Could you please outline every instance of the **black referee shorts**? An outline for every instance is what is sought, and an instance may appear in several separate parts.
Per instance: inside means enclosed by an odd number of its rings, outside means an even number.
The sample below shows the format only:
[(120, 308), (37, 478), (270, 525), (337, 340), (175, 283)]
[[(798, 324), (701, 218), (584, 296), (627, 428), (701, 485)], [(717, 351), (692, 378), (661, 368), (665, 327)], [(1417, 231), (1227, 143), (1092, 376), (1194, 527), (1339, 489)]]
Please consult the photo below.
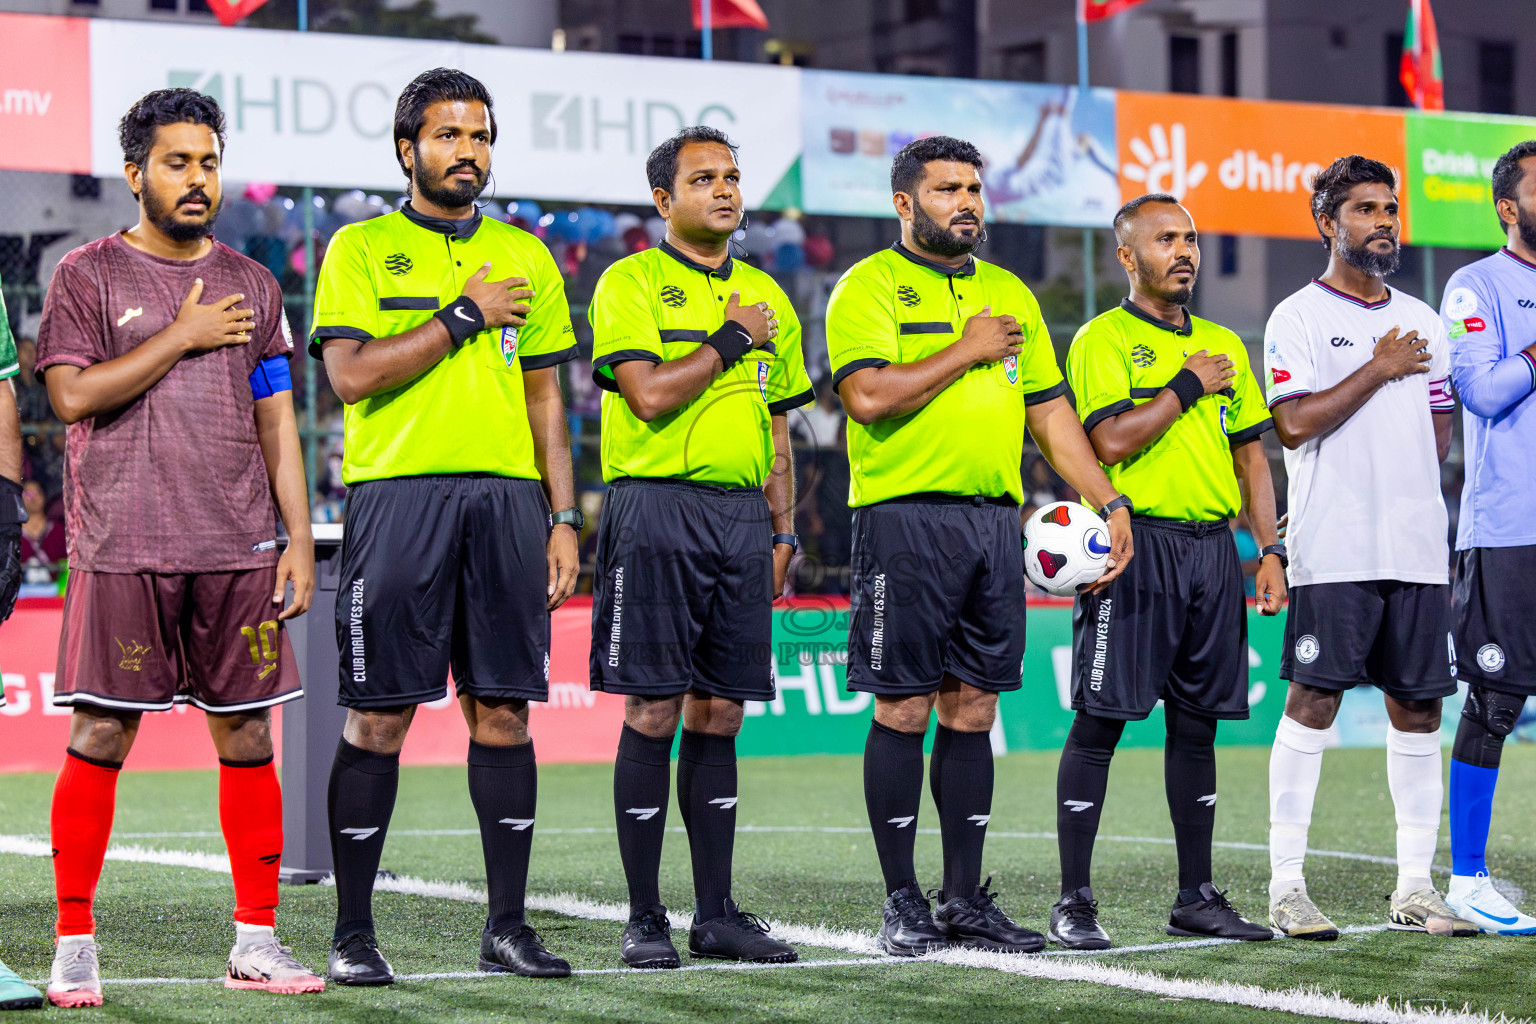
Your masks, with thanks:
[(1019, 506), (1003, 499), (934, 496), (897, 499), (856, 509), (853, 519), (852, 587), (847, 674), (849, 690), (896, 696), (923, 695), (937, 690), (947, 673), (983, 690), (1004, 691), (1020, 688), (1025, 644), (1025, 595)]
[(1368, 682), (1396, 700), (1441, 699), (1456, 692), (1449, 649), (1451, 615), (1449, 585), (1371, 580), (1300, 585), (1291, 589), (1279, 677), (1324, 690), (1344, 690)]
[(693, 690), (728, 699), (768, 701), (774, 698), (772, 659), (772, 526), (767, 501), (760, 487), (729, 488), (668, 479), (623, 479), (610, 486), (599, 521), (589, 682), (592, 690), (663, 698)]
[(1452, 587), (1452, 631), (1458, 678), (1517, 696), (1536, 696), (1536, 617), (1527, 606), (1525, 589), (1536, 576), (1536, 545), (1504, 548), (1474, 548), (1458, 552)]
[(1073, 708), (1100, 717), (1125, 720), (1146, 719), (1159, 700), (1216, 719), (1245, 719), (1249, 716), (1247, 617), (1240, 560), (1227, 522), (1183, 522), (1135, 515), (1135, 554), (1123, 573), (1104, 590), (1076, 598), (1073, 614)]
[(335, 612), (340, 659), (340, 705), (373, 709), (413, 705), (442, 698), (450, 666), (459, 693), (490, 699), (547, 700), (550, 621), (547, 604), (548, 505), (539, 481), (480, 475), (446, 475), (384, 479), (354, 484), (347, 492), (340, 589)]

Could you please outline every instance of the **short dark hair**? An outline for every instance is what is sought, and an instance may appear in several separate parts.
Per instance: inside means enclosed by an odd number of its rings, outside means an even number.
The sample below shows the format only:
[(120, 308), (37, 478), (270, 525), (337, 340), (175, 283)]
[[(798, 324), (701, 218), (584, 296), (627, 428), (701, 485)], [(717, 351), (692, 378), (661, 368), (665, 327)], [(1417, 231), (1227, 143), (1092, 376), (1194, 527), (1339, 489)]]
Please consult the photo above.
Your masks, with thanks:
[(719, 144), (728, 148), (734, 157), (737, 152), (737, 147), (722, 130), (706, 125), (697, 125), (682, 128), (655, 148), (649, 155), (646, 162), (646, 171), (649, 186), (654, 190), (659, 188), (671, 195), (675, 183), (679, 155), (684, 146), (691, 143)]
[(177, 88), (152, 91), (139, 99), (120, 120), (118, 134), (125, 162), (143, 167), (153, 146), (158, 126), (185, 123), (206, 125), (216, 134), (221, 154), (226, 141), (226, 124), (223, 111), (214, 99), (193, 89)]
[(957, 162), (970, 164), (979, 171), (985, 166), (977, 147), (968, 142), (948, 136), (931, 136), (910, 142), (898, 152), (893, 161), (890, 180), (892, 193), (903, 192), (910, 195), (922, 179), (927, 164), (936, 161)]
[(441, 102), (480, 102), (485, 106), (492, 144), (496, 143), (497, 131), (491, 94), (482, 82), (461, 70), (441, 67), (422, 72), (403, 89), (397, 101), (393, 130), (397, 160), (409, 179), (410, 173), (399, 150), (398, 142), (403, 139), (409, 141), (413, 147), (419, 142), (420, 134), (425, 124), (425, 113), (428, 107)]
[[(1338, 159), (1315, 175), (1312, 185), (1311, 210), (1315, 222), (1321, 214), (1335, 220), (1339, 210), (1354, 186), (1376, 182), (1388, 186), (1395, 195), (1398, 183), (1395, 171), (1385, 163), (1359, 155), (1351, 155)], [(1330, 243), (1319, 227), (1319, 234), (1326, 249)]]
[[(1500, 199), (1516, 200), (1515, 192), (1524, 176), (1521, 164), (1524, 159), (1536, 156), (1536, 140), (1528, 140), (1518, 143), (1497, 159), (1492, 172), (1491, 181), (1492, 198), (1496, 206)], [(1500, 217), (1501, 231), (1505, 227)]]
[(1133, 218), (1144, 205), (1156, 203), (1180, 205), (1179, 199), (1170, 193), (1161, 192), (1144, 194), (1125, 203), (1115, 214), (1112, 224), (1117, 244), (1124, 244), (1123, 232), (1126, 222)]

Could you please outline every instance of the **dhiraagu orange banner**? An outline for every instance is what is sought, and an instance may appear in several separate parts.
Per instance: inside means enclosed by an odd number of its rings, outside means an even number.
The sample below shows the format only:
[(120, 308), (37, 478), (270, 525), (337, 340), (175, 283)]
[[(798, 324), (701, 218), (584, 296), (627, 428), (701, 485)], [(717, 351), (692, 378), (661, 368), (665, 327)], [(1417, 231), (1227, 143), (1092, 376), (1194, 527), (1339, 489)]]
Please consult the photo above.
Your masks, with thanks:
[(1148, 192), (1169, 192), (1189, 208), (1201, 233), (1303, 238), (1316, 237), (1309, 207), (1311, 176), (1338, 157), (1356, 153), (1386, 162), (1403, 174), (1407, 167), (1405, 117), (1402, 113), (1358, 107), (1254, 101), (1176, 94), (1162, 94), (1119, 91), (1117, 101), (1119, 173), (1123, 200)]

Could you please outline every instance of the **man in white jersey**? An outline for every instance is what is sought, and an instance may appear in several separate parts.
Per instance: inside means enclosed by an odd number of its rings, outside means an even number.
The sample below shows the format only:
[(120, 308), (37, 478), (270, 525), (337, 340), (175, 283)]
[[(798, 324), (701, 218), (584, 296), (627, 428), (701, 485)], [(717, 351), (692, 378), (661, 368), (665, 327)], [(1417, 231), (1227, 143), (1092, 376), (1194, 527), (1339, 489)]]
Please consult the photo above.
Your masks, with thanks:
[(1284, 452), (1288, 474), (1290, 607), (1279, 675), (1290, 683), (1270, 762), (1271, 924), (1292, 938), (1335, 939), (1339, 931), (1308, 897), (1302, 867), (1325, 741), (1345, 690), (1367, 682), (1382, 690), (1388, 715), (1387, 774), (1397, 820), (1398, 885), (1390, 898), (1389, 928), (1443, 935), (1476, 935), (1476, 926), (1458, 917), (1430, 881), (1443, 797), (1439, 728), (1442, 698), (1456, 691), (1448, 654), (1449, 614), (1447, 518), (1440, 487), (1440, 464), (1449, 448), (1454, 400), (1449, 387), (1449, 340), (1435, 309), (1383, 283), (1398, 267), (1400, 225), (1394, 171), (1379, 161), (1349, 155), (1318, 173), (1313, 182), (1312, 213), (1329, 256), (1327, 272), (1276, 306), (1265, 331), (1266, 394)]

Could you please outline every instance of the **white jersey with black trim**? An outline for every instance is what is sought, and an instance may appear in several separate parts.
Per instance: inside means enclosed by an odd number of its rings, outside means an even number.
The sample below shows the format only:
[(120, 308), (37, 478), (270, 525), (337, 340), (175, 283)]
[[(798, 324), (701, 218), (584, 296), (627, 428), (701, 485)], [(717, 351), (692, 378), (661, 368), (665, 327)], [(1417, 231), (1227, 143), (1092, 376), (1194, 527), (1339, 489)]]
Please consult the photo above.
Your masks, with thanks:
[(1269, 407), (1334, 387), (1372, 358), (1376, 342), (1395, 327), (1427, 339), (1431, 370), (1385, 384), (1342, 425), (1284, 454), (1288, 478), (1288, 577), (1291, 585), (1376, 580), (1439, 584), (1448, 583), (1449, 545), (1432, 412), (1452, 413), (1455, 404), (1449, 381), (1449, 338), (1436, 310), (1414, 297), (1391, 288), (1386, 299), (1368, 304), (1315, 280), (1277, 305), (1265, 329), (1264, 380)]

